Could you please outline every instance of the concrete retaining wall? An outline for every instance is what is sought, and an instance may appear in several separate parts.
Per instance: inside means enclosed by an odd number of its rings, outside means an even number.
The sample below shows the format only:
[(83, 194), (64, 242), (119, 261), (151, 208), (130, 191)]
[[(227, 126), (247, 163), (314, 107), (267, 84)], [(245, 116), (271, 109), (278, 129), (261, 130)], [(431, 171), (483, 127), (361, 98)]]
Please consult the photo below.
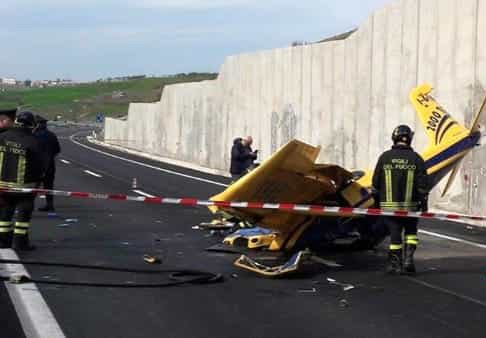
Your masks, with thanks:
[[(227, 172), (231, 145), (234, 137), (252, 135), (262, 160), (293, 137), (323, 147), (319, 161), (336, 163), (348, 168), (373, 168), (379, 154), (390, 146), (390, 133), (397, 124), (406, 123), (417, 129), (415, 146), (418, 151), (426, 146), (426, 135), (408, 99), (409, 90), (421, 82), (429, 82), (435, 86), (434, 95), (455, 118), (469, 125), (486, 89), (486, 0), (404, 0), (396, 1), (376, 12), (347, 39), (297, 47), (277, 49), (227, 57), (217, 80), (195, 83), (173, 85), (165, 88), (160, 102), (148, 104), (131, 104), (127, 122), (106, 119), (105, 137), (110, 143)], [(486, 214), (486, 150), (482, 146), (464, 161), (463, 169), (446, 200), (440, 200), (437, 188), (432, 197), (435, 205), (448, 210)]]

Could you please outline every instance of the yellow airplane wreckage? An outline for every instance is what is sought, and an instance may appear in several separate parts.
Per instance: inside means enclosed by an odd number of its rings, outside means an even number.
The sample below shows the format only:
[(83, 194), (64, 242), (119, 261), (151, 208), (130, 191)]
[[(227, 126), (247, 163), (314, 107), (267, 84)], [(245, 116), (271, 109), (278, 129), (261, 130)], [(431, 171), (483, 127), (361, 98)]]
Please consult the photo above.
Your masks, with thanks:
[[(234, 201), (309, 204), (346, 207), (365, 208), (373, 207), (375, 203), (371, 190), (372, 171), (349, 171), (337, 165), (315, 163), (320, 151), (320, 147), (315, 147), (297, 140), (292, 140), (253, 170), (219, 194), (212, 197), (213, 201)], [(273, 251), (290, 251), (296, 253), (285, 265), (274, 267), (267, 267), (243, 255), (234, 263), (238, 266), (268, 276), (276, 276), (297, 270), (300, 263), (306, 255), (304, 249), (319, 250), (327, 247), (346, 244), (358, 249), (368, 249), (377, 245), (388, 236), (388, 231), (378, 216), (328, 215), (316, 214), (311, 211), (296, 211), (211, 207), (211, 212), (221, 212), (240, 221), (254, 225), (256, 227), (240, 229), (225, 238), (224, 243), (228, 245), (241, 245), (251, 249), (263, 248)], [(449, 189), (458, 171), (460, 162), (477, 144), (480, 138), (479, 120), (485, 101), (475, 117), (470, 130), (459, 124), (436, 101), (430, 94), (432, 90), (431, 85), (425, 84), (411, 90), (409, 97), (424, 127), (430, 143), (421, 154), (426, 164), (431, 189), (435, 187), (447, 174), (451, 173), (443, 193)]]

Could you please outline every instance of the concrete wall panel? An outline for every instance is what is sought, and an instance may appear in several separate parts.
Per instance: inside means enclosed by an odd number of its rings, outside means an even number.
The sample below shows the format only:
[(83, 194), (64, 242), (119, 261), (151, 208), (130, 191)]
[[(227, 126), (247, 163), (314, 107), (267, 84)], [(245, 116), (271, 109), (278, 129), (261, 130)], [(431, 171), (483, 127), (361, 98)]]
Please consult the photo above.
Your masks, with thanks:
[(345, 161), (346, 154), (344, 128), (345, 130), (344, 121), (344, 115), (346, 114), (344, 101), (346, 100), (345, 96), (345, 86), (344, 82), (345, 74), (345, 50), (343, 41), (339, 41), (334, 44), (333, 48), (334, 56), (333, 54), (334, 65), (333, 80), (334, 84), (333, 97), (333, 104), (332, 109), (334, 118), (333, 119), (333, 135), (335, 135), (334, 142), (335, 163), (343, 166)]
[[(356, 83), (358, 87), (357, 98), (357, 113), (356, 118), (358, 127), (356, 131), (356, 136), (358, 144), (357, 155), (357, 166), (361, 168), (369, 166), (375, 159), (370, 159), (370, 147), (369, 140), (371, 125), (370, 115), (372, 110), (371, 103), (372, 67), (373, 33), (373, 16), (368, 21), (363, 24), (356, 33), (358, 54), (357, 62), (358, 64), (357, 75), (357, 79)], [(376, 123), (378, 121), (372, 121)]]
[(369, 119), (374, 122), (370, 126), (374, 132), (369, 133), (369, 141), (370, 147), (369, 154), (369, 158), (374, 166), (373, 160), (377, 158), (389, 144), (389, 142), (385, 143), (383, 137), (387, 119), (387, 113), (393, 114), (393, 112), (389, 111), (386, 106), (388, 94), (387, 82), (388, 66), (390, 62), (387, 55), (388, 49), (388, 44), (387, 33), (389, 32), (388, 25), (388, 13), (386, 8), (374, 13), (373, 17), (372, 34), (372, 54), (371, 58), (372, 62), (371, 67), (371, 107), (369, 115)]
[[(393, 5), (392, 13), (399, 10), (401, 18), (401, 29), (400, 76), (399, 84), (400, 90), (398, 97), (400, 104), (400, 117), (399, 122), (409, 123), (416, 132), (416, 135), (423, 134), (424, 130), (415, 110), (411, 104), (409, 98), (410, 89), (414, 87), (418, 84), (418, 62), (420, 53), (418, 48), (419, 44), (419, 25), (420, 19), (419, 2), (415, 0), (404, 0)], [(387, 128), (393, 128), (392, 123), (393, 118), (387, 118)], [(415, 149), (421, 149), (417, 141), (418, 137), (415, 137), (414, 143)], [(395, 85), (393, 83), (396, 79), (389, 78), (390, 87)], [(390, 38), (394, 38), (396, 34), (389, 33)], [(394, 19), (390, 18), (390, 22), (393, 22), (399, 18)]]
[(358, 64), (357, 59), (357, 39), (355, 35), (353, 35), (344, 41), (345, 58), (344, 61), (345, 65), (344, 86), (344, 111), (345, 113), (343, 117), (344, 133), (344, 151), (345, 155), (344, 162), (344, 166), (348, 168), (357, 168), (357, 160), (358, 144), (356, 136), (358, 125), (356, 117), (358, 104), (357, 97), (358, 87), (356, 86), (357, 76), (357, 68)]

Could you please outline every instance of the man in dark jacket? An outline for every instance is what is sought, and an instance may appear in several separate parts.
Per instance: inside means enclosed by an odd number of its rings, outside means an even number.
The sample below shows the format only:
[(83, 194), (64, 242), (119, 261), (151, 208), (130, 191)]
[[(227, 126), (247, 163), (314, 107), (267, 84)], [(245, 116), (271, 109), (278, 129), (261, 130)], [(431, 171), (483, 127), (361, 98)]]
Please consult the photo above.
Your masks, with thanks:
[[(32, 112), (21, 112), (16, 119), (14, 127), (0, 134), (0, 188), (36, 188), (42, 180), (44, 173), (44, 166), (45, 160), (42, 155), (37, 139), (32, 135), (32, 131), (35, 126), (35, 120)], [(13, 249), (20, 250), (30, 250), (34, 248), (29, 243), (28, 233), (30, 226), (30, 222), (34, 206), (35, 195), (31, 193), (17, 192), (2, 193), (5, 202), (0, 208), (0, 248), (6, 248), (12, 246)], [(16, 209), (17, 214), (15, 226), (12, 221)]]
[[(36, 115), (37, 128), (35, 128), (34, 135), (40, 142), (41, 148), (45, 155), (46, 163), (45, 165), (46, 171), (42, 184), (44, 189), (52, 190), (54, 187), (54, 183), (56, 170), (55, 159), (61, 150), (57, 136), (47, 128), (47, 120), (39, 115)], [(47, 194), (46, 197), (46, 205), (38, 209), (40, 211), (54, 211), (53, 195)]]
[(5, 110), (0, 110), (0, 132), (6, 131), (7, 130), (13, 126), (15, 120), (17, 109), (3, 109)]
[(230, 171), (233, 181), (236, 181), (240, 178), (245, 175), (252, 166), (254, 161), (257, 157), (258, 150), (253, 151), (251, 147), (253, 140), (251, 136), (244, 138), (235, 138), (231, 151), (231, 162)]
[[(373, 187), (378, 191), (380, 208), (388, 210), (426, 211), (428, 191), (427, 174), (424, 160), (410, 147), (413, 136), (412, 130), (407, 125), (399, 125), (392, 134), (393, 145), (391, 149), (383, 153), (378, 160), (373, 177)], [(388, 265), (386, 269), (388, 273), (395, 274), (402, 272), (412, 274), (416, 272), (413, 257), (418, 243), (417, 232), (418, 218), (410, 218), (385, 217), (385, 222), (389, 227), (391, 236)], [(402, 233), (404, 229), (406, 245), (405, 250), (405, 260), (402, 268)]]

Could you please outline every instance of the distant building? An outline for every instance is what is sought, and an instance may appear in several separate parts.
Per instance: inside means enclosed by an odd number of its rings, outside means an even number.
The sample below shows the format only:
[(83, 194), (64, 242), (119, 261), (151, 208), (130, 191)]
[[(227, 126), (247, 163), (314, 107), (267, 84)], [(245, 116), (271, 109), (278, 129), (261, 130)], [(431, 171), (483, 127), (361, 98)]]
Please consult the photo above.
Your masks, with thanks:
[(2, 85), (9, 86), (15, 86), (17, 84), (17, 80), (13, 78), (0, 78), (0, 82)]

